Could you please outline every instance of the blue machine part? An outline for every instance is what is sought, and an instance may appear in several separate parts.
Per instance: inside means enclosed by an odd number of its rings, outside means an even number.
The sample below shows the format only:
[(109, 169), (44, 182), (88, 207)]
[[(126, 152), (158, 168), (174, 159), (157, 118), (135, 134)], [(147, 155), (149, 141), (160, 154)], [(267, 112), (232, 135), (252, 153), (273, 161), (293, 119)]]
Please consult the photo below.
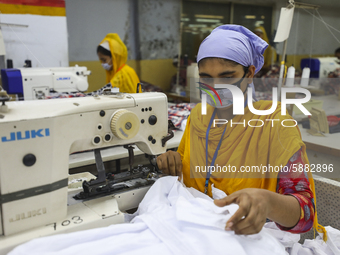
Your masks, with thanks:
[(19, 69), (1, 69), (1, 75), (2, 85), (3, 89), (7, 91), (8, 94), (23, 94), (23, 86), (22, 77), (21, 73)]
[(305, 58), (307, 59), (302, 59), (300, 64), (301, 68), (302, 71), (304, 67), (309, 67), (310, 69), (310, 78), (319, 78), (320, 65), (320, 61), (318, 59), (312, 58)]

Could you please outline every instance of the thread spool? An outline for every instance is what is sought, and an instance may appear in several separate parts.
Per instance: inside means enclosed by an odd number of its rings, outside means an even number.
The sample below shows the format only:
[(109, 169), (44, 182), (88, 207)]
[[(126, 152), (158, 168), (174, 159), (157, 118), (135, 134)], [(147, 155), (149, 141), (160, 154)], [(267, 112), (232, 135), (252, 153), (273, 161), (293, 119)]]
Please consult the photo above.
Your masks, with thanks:
[(303, 87), (308, 87), (309, 80), (310, 74), (310, 68), (306, 67), (303, 70), (301, 80), (300, 86)]
[(286, 81), (286, 87), (292, 87), (294, 86), (295, 70), (294, 66), (292, 66), (288, 68), (287, 76)]

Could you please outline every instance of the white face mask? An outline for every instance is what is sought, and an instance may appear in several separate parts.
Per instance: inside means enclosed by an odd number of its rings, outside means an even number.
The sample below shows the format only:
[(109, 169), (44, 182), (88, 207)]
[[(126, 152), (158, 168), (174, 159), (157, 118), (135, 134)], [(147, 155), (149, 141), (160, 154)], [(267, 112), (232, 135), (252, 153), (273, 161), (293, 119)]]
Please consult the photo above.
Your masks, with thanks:
[(113, 65), (109, 65), (108, 63), (103, 63), (101, 64), (104, 69), (108, 71), (111, 70), (112, 66)]
[[(233, 97), (231, 92), (229, 89), (225, 88), (226, 89), (220, 89), (216, 90), (216, 91), (220, 98), (222, 103), (222, 106), (216, 94), (211, 91), (210, 90), (212, 96), (213, 94), (214, 99), (208, 94), (204, 91), (202, 91), (202, 94), (206, 94), (207, 104), (217, 108), (224, 108), (228, 107), (233, 104)], [(216, 101), (216, 105), (215, 103)]]
[[(204, 91), (202, 91), (202, 94), (206, 94), (207, 104), (208, 104), (216, 108), (225, 108), (231, 106), (233, 103), (233, 96), (230, 90), (226, 88), (224, 89), (216, 89), (216, 91), (220, 98), (222, 103), (222, 105), (221, 105), (217, 96), (214, 92), (209, 90), (212, 96), (213, 94), (214, 99), (208, 94)], [(254, 95), (254, 86), (252, 83), (247, 85), (249, 86), (247, 87), (252, 87), (253, 93), (253, 98), (255, 98)], [(243, 92), (245, 93), (247, 90), (247, 89)], [(215, 102), (214, 101), (215, 98)]]
[[(212, 106), (216, 108), (225, 108), (231, 106), (233, 103), (233, 98), (232, 94), (230, 90), (226, 88), (222, 89), (216, 89), (216, 91), (221, 100), (222, 104), (222, 106), (216, 94), (212, 92), (212, 91), (208, 89), (208, 90), (213, 97), (213, 98), (207, 93), (203, 90), (202, 93), (206, 95), (207, 103)], [(236, 87), (240, 88), (241, 84), (245, 77), (248, 72), (248, 67), (242, 78), (238, 81), (234, 83), (230, 84), (228, 84), (227, 78), (223, 80), (229, 85), (232, 85), (236, 86)], [(214, 83), (214, 79), (212, 78), (208, 78), (206, 83)], [(246, 90), (242, 93), (244, 94), (247, 90)], [(223, 82), (220, 83), (223, 84)], [(203, 84), (204, 86), (204, 81)], [(248, 86), (250, 85), (249, 83)]]

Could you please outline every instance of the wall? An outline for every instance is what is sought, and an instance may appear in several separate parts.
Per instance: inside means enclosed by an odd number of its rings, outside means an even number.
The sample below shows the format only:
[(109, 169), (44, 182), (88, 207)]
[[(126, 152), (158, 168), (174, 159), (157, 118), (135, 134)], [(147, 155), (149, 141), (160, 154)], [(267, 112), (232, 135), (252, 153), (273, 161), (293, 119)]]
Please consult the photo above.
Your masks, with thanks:
[(173, 67), (173, 57), (179, 53), (180, 33), (180, 14), (181, 0), (139, 0), (138, 13), (140, 55), (141, 59), (140, 64), (140, 74), (141, 80), (144, 80), (152, 84), (159, 86), (165, 90), (169, 90), (171, 77), (176, 74), (176, 68)]
[(179, 46), (180, 13), (180, 1), (176, 0), (143, 0), (139, 2), (139, 13), (140, 47), (142, 59), (168, 59), (173, 57), (178, 54)]
[(165, 90), (169, 89), (171, 77), (176, 73), (176, 69), (172, 65), (172, 57), (178, 53), (179, 33), (180, 7), (180, 0), (98, 0), (94, 1), (88, 0), (66, 0), (66, 11), (69, 35), (69, 47), (70, 65), (78, 64), (87, 66), (92, 73), (89, 77), (89, 91), (98, 89), (105, 84), (105, 73), (98, 60), (96, 53), (96, 47), (108, 32), (117, 32), (127, 46), (129, 54), (129, 59), (127, 64), (133, 67), (142, 80), (160, 87)]
[(129, 40), (126, 40), (129, 21), (129, 1), (123, 0), (66, 0), (66, 9), (68, 33), (69, 52), (70, 66), (77, 64), (80, 66), (85, 66), (91, 71), (91, 75), (89, 77), (88, 75), (89, 87), (88, 91), (93, 91), (98, 89), (106, 84), (105, 77), (106, 77), (105, 72), (98, 59), (96, 52), (96, 48), (107, 33), (117, 33), (127, 46), (129, 49)]
[(67, 32), (65, 10), (65, 5), (64, 1), (60, 0), (49, 1), (45, 0), (30, 1), (26, 0), (0, 0), (1, 22), (4, 23), (25, 25), (29, 27), (11, 26), (1, 26), (1, 30), (3, 35), (6, 52), (6, 59), (12, 59), (14, 68), (23, 67), (26, 59), (31, 60), (33, 67), (44, 67), (69, 66), (68, 51)]
[(107, 33), (117, 33), (123, 41), (127, 33), (127, 26), (129, 14), (129, 2), (125, 0), (66, 0), (66, 5), (67, 25), (69, 33), (69, 55), (70, 61), (91, 61), (98, 60), (96, 53), (96, 48)]

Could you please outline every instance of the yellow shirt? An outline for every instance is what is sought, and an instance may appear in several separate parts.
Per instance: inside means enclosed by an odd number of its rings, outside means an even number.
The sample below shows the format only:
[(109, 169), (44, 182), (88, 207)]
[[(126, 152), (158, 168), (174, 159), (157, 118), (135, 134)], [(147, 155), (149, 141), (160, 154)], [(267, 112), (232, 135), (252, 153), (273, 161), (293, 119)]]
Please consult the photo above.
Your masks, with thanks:
[[(286, 165), (293, 154), (301, 148), (302, 152), (307, 164), (309, 164), (306, 152), (306, 147), (301, 138), (301, 135), (298, 127), (283, 127), (282, 123), (287, 126), (294, 126), (295, 124), (289, 115), (281, 116), (281, 106), (279, 103), (277, 108), (272, 114), (261, 116), (252, 114), (247, 106), (245, 109), (245, 114), (235, 116), (232, 120), (227, 123), (227, 127), (215, 163), (215, 171), (217, 166), (236, 169), (236, 172), (227, 171), (213, 172), (209, 180), (208, 195), (211, 196), (211, 183), (217, 188), (222, 190), (229, 195), (236, 191), (246, 188), (257, 188), (266, 189), (276, 193), (277, 179), (278, 171), (266, 172), (264, 174), (258, 173), (240, 172), (241, 168), (256, 166), (278, 167)], [(191, 112), (184, 134), (179, 146), (178, 151), (181, 156), (183, 167), (183, 181), (187, 187), (193, 187), (202, 192), (204, 191), (206, 172), (200, 168), (206, 166), (206, 133), (214, 108), (207, 105), (207, 115), (201, 115), (201, 104), (198, 104)], [(211, 127), (208, 140), (208, 165), (210, 165), (225, 126)], [(272, 101), (259, 101), (254, 103), (254, 108), (260, 110), (267, 110), (271, 108)], [(314, 226), (318, 231), (326, 233), (324, 228), (317, 223), (316, 211), (315, 214)], [(314, 183), (311, 173), (308, 173), (311, 187), (316, 199)], [(251, 127), (254, 126), (261, 126), (263, 122), (263, 127)]]

